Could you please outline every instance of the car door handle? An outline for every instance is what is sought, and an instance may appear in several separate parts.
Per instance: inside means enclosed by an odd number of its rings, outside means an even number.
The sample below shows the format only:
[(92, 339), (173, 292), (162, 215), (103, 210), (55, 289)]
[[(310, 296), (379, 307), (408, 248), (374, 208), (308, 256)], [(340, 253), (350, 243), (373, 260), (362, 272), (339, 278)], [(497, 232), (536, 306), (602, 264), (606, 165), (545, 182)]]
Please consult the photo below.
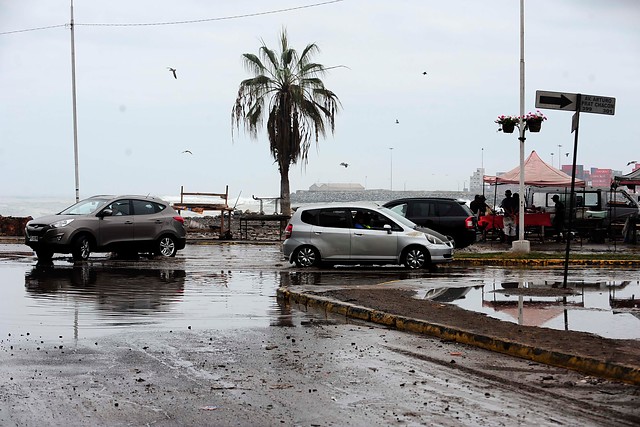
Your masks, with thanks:
[(361, 232), (354, 232), (353, 234), (358, 236), (362, 236), (364, 234)]
[(128, 220), (123, 223), (125, 224), (133, 224), (133, 221)]

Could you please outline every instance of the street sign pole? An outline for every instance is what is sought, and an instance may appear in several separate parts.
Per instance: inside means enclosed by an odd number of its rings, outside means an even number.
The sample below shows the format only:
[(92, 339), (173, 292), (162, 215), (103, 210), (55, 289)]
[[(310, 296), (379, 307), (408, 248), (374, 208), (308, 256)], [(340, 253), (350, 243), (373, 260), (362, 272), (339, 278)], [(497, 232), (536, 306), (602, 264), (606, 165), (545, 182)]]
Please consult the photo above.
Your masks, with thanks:
[[(569, 210), (568, 233), (566, 241), (563, 282), (563, 288), (567, 288), (567, 283), (569, 259), (571, 235), (573, 215), (574, 205), (574, 200), (576, 172), (577, 157), (578, 141), (579, 127), (580, 109), (578, 108), (572, 119), (572, 132), (575, 132), (574, 139), (573, 160), (572, 164), (571, 183)], [(580, 106), (581, 100), (581, 94), (577, 94), (577, 105)]]
[(569, 207), (569, 212), (568, 231), (567, 235), (564, 268), (563, 289), (567, 286), (568, 265), (570, 248), (571, 233), (573, 218), (575, 184), (580, 112), (584, 112), (611, 115), (615, 115), (615, 98), (591, 95), (544, 91), (536, 91), (536, 108), (564, 110), (565, 111), (575, 111), (572, 121), (571, 131), (575, 132), (572, 171), (571, 187)]

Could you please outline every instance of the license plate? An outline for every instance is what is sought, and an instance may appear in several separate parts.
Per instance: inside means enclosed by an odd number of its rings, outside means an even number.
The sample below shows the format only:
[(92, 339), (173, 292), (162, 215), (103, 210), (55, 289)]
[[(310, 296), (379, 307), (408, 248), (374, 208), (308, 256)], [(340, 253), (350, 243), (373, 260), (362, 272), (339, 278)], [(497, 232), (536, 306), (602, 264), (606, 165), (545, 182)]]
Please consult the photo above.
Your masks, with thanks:
[(29, 239), (30, 242), (38, 242), (39, 238), (38, 236), (30, 236)]

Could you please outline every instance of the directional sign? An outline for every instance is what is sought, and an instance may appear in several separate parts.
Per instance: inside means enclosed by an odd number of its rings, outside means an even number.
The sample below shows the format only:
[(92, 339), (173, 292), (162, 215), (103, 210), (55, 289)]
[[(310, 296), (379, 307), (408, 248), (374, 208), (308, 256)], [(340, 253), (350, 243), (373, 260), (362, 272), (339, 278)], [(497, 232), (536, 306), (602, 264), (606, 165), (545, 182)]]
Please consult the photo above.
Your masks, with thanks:
[(536, 108), (551, 109), (555, 109), (569, 111), (576, 111), (577, 107), (577, 94), (573, 93), (566, 93), (543, 91), (536, 91), (536, 101), (535, 106)]
[(544, 91), (536, 91), (536, 108), (564, 110), (565, 111), (576, 111), (601, 114), (614, 115), (615, 111), (615, 98), (580, 94), (580, 105), (578, 109), (578, 94), (574, 93), (567, 93)]

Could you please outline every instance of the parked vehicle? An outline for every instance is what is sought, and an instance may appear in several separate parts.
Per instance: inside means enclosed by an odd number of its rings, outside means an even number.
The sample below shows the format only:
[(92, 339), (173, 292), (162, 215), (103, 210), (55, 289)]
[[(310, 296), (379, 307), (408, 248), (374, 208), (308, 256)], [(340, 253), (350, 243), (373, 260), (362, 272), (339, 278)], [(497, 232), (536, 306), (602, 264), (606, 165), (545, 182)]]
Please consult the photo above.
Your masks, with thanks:
[(455, 248), (464, 248), (475, 242), (477, 229), (477, 219), (465, 203), (452, 198), (419, 197), (417, 198), (405, 198), (388, 201), (384, 206), (401, 215), (421, 226), (429, 228), (447, 236), (451, 236), (455, 242)]
[(174, 257), (177, 251), (185, 248), (186, 236), (183, 219), (167, 202), (154, 197), (130, 195), (126, 196), (96, 196), (83, 200), (56, 214), (35, 219), (28, 222), (25, 229), (25, 244), (32, 248), (40, 261), (50, 261), (54, 253), (71, 253), (74, 260), (87, 260), (92, 252), (108, 252), (131, 253), (146, 252), (166, 257)]
[[(604, 224), (615, 223), (623, 223), (629, 217), (640, 217), (640, 204), (623, 189), (609, 190), (588, 187), (586, 188), (576, 188), (574, 194), (572, 220), (603, 219)], [(570, 207), (570, 188), (538, 188), (532, 187), (529, 196), (529, 200), (534, 206), (549, 212), (554, 212), (554, 203), (551, 198), (557, 194), (564, 205), (567, 212)], [(568, 213), (565, 217), (568, 222)]]
[(402, 264), (411, 269), (419, 269), (431, 264), (452, 262), (453, 256), (453, 242), (437, 232), (421, 227), (390, 210), (373, 203), (357, 203), (317, 205), (298, 208), (290, 219), (285, 231), (285, 240), (283, 244), (283, 254), (289, 261), (300, 267), (306, 267), (340, 263), (359, 264)]
[[(603, 243), (606, 236), (615, 238), (626, 229), (630, 236), (634, 235), (637, 220), (640, 216), (640, 206), (637, 200), (630, 195), (624, 190), (619, 188), (614, 190), (589, 187), (575, 189), (573, 196), (573, 208), (570, 212), (571, 205), (570, 188), (542, 188), (532, 187), (527, 193), (527, 203), (536, 210), (548, 212), (552, 215), (556, 215), (555, 201), (551, 200), (556, 194), (564, 206), (564, 226), (566, 230), (571, 220), (571, 232), (581, 237), (588, 237), (592, 242)], [(627, 229), (625, 222), (631, 228)]]

